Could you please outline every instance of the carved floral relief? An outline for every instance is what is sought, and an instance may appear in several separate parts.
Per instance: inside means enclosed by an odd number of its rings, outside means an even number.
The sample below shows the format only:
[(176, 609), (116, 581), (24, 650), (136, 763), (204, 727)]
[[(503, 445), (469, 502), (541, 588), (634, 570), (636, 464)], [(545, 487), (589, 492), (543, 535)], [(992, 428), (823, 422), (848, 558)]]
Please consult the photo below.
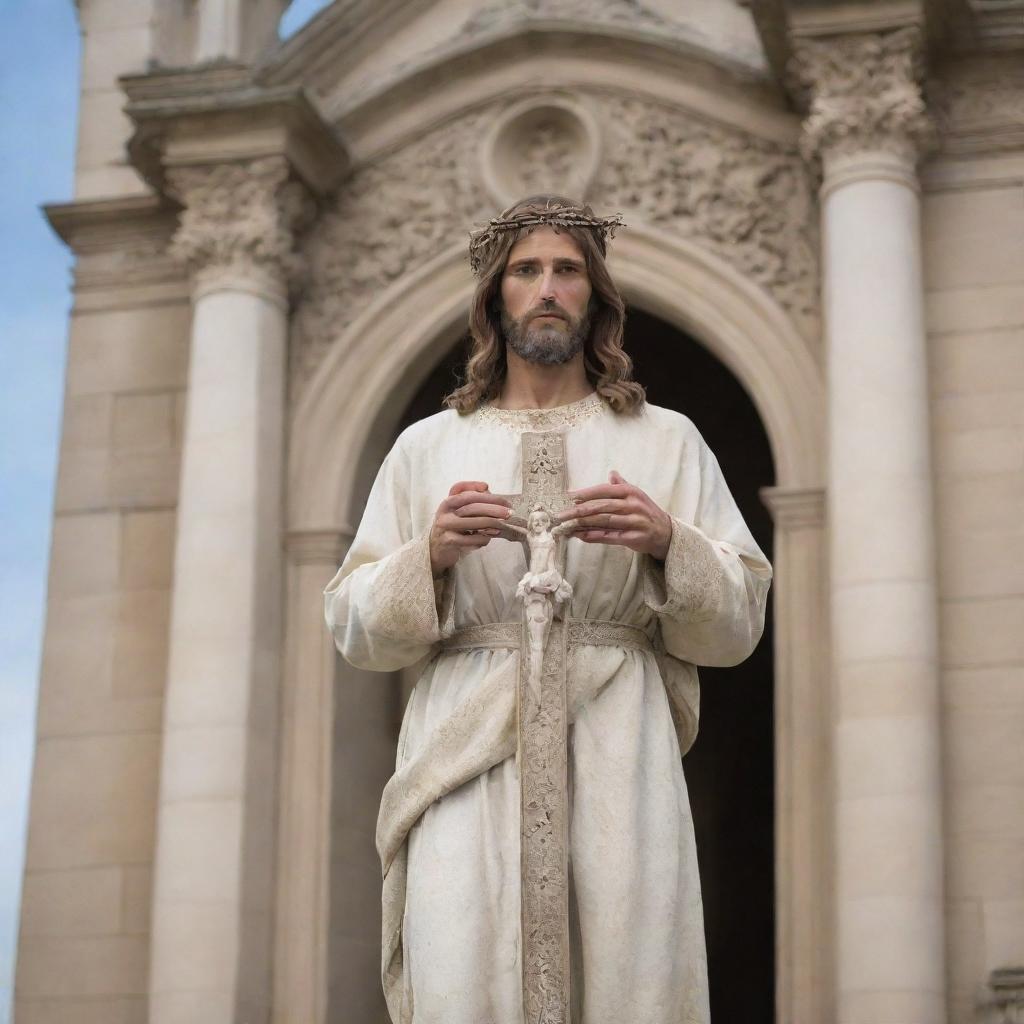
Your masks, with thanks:
[(630, 215), (699, 242), (771, 292), (800, 324), (806, 326), (817, 310), (817, 216), (811, 178), (799, 155), (785, 147), (702, 121), (681, 110), (636, 97), (613, 94), (596, 99), (610, 140), (592, 193), (595, 204)]
[[(684, 110), (634, 95), (592, 93), (572, 97), (593, 114), (600, 126), (602, 157), (585, 198), (597, 208), (623, 213), (627, 223), (646, 223), (702, 244), (771, 292), (800, 326), (812, 334), (818, 287), (816, 217), (811, 176), (796, 150), (701, 120)], [(522, 95), (513, 100), (465, 115), (353, 174), (329, 203), (303, 245), (310, 276), (296, 314), (291, 368), (293, 397), (361, 309), (391, 283), (454, 244), (467, 239), (469, 229), (496, 215), (495, 200), (487, 186), (489, 171), (480, 165), (481, 142), (508, 108), (523, 105)], [(563, 164), (574, 157), (539, 118), (536, 139), (518, 140), (517, 151), (541, 163)], [(551, 183), (550, 168), (534, 167), (524, 159), (515, 168), (522, 194)], [(550, 104), (550, 97), (536, 96), (537, 108)], [(508, 123), (521, 132), (522, 118)]]

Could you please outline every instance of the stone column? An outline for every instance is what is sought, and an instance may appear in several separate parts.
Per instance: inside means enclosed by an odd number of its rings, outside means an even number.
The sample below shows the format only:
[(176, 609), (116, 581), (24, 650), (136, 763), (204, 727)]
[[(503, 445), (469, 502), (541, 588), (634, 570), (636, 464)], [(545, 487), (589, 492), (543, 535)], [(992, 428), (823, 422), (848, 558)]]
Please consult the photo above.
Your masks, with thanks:
[(886, 1021), (929, 1024), (945, 1021), (943, 848), (936, 579), (917, 157), (930, 129), (919, 87), (920, 34), (914, 27), (891, 32), (833, 36), (797, 42), (794, 69), (811, 94), (803, 141), (805, 155), (822, 159), (821, 193), (829, 422), (829, 518), (834, 704), (837, 953), (837, 1020), (842, 1024)]
[(819, 488), (768, 487), (759, 492), (774, 521), (775, 667), (776, 878), (777, 1020), (823, 1022), (835, 1019), (831, 1001), (831, 889), (832, 829), (829, 814), (829, 769), (828, 616), (824, 492)]
[(287, 160), (275, 156), (231, 163), (168, 168), (168, 187), (185, 206), (172, 249), (191, 267), (193, 294), (193, 321), (177, 527), (155, 864), (150, 985), (150, 1021), (154, 1024), (230, 1024), (268, 1019), (270, 999), (277, 713), (282, 631), (282, 474), (288, 282), (297, 269), (292, 232), (309, 207), (301, 187), (290, 179)]
[(298, 1021), (320, 1024), (325, 1020), (328, 988), (327, 958), (331, 899), (330, 884), (335, 664), (338, 652), (323, 619), (324, 589), (334, 576), (354, 533), (350, 530), (293, 530), (288, 533), (288, 635), (282, 715), (281, 780), (274, 1001), (274, 1024)]

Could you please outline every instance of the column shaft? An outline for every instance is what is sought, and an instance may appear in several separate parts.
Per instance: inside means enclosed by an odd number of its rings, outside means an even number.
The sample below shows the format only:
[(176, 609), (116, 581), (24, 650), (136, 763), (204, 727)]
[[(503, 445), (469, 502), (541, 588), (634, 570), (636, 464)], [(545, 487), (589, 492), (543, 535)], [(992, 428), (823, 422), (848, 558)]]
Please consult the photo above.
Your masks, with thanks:
[(919, 203), (912, 164), (896, 154), (870, 153), (828, 160), (823, 207), (830, 438), (829, 501), (832, 629), (835, 678), (835, 732), (839, 1020), (844, 1024), (862, 1024), (884, 1020), (937, 1024), (945, 1019), (942, 832), (936, 591), (927, 376), (919, 230)]
[(282, 610), (281, 492), (286, 321), (285, 299), (258, 276), (240, 274), (199, 288), (195, 301), (177, 535), (155, 872), (150, 1019), (155, 1024), (225, 1024), (266, 1019), (269, 1005), (274, 834), (275, 746)]
[(335, 712), (334, 688), (337, 651), (323, 618), (323, 591), (334, 575), (353, 534), (350, 530), (291, 531), (288, 538), (288, 580), (287, 647), (282, 705), (281, 776), (275, 953), (274, 1022), (282, 1024), (298, 1021), (320, 1024), (326, 1019), (328, 988), (333, 751)]
[(832, 1001), (832, 842), (828, 748), (830, 717), (828, 685), (828, 607), (824, 497), (822, 489), (770, 487), (759, 492), (774, 520), (775, 666), (776, 948), (777, 952), (776, 1018), (779, 1022), (804, 1021), (816, 1024), (834, 1020)]
[(822, 158), (823, 293), (828, 371), (829, 439), (828, 509), (833, 672), (833, 738), (835, 801), (836, 1012), (839, 1024), (940, 1024), (945, 1020), (944, 907), (937, 611), (927, 371), (916, 158), (932, 132), (921, 92), (923, 41), (919, 27), (908, 26), (894, 30), (803, 39), (795, 47), (794, 70), (810, 101), (802, 145), (806, 156)]

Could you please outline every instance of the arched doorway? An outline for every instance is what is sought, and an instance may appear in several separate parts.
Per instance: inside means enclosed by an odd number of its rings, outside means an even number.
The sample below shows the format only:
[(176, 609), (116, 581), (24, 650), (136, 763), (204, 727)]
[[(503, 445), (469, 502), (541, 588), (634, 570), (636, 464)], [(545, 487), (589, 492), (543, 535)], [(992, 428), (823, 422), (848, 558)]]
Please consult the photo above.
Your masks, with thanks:
[[(379, 893), (379, 872), (368, 831), (358, 864), (340, 864), (338, 839), (357, 841), (353, 820), (339, 817), (350, 765), (365, 770), (364, 744), (376, 742), (360, 708), (351, 718), (345, 748), (338, 745), (337, 722), (349, 715), (357, 693), (398, 706), (369, 680), (358, 682), (322, 629), (323, 587), (334, 574), (358, 520), (375, 470), (432, 374), (437, 374), (425, 416), (452, 382), (445, 356), (463, 332), (473, 287), (460, 242), (377, 295), (332, 347), (295, 409), (289, 434), (287, 655), (285, 662), (278, 871), (275, 1002), (280, 1019), (358, 1020), (343, 1008), (349, 983), (373, 985), (361, 998), (378, 999), (379, 932), (368, 895), (338, 894), (337, 885)], [(692, 380), (695, 391), (683, 393), (691, 415), (718, 454), (751, 526), (775, 566), (774, 613), (768, 631), (775, 648), (775, 996), (777, 1021), (826, 1020), (831, 1013), (831, 836), (829, 828), (829, 704), (824, 495), (821, 485), (824, 408), (821, 360), (766, 292), (696, 244), (637, 224), (616, 243), (612, 272), (626, 300), (661, 320), (661, 348), (685, 350), (732, 381), (731, 393), (708, 386), (703, 372), (657, 370), (665, 384)], [(731, 459), (711, 424), (746, 401), (751, 395), (761, 418), (749, 436), (767, 431), (774, 459), (775, 485), (762, 492), (775, 517), (773, 546), (755, 517), (765, 515), (738, 477), (749, 451)], [(643, 372), (644, 336), (638, 311), (627, 328)], [(710, 735), (712, 675), (706, 674), (705, 743)], [(713, 983), (717, 992), (729, 981), (718, 967)], [(652, 387), (652, 400), (672, 405)]]
[[(775, 1019), (773, 664), (772, 597), (764, 636), (755, 653), (742, 665), (727, 669), (701, 669), (701, 726), (698, 739), (683, 761), (695, 824), (703, 891), (713, 1020), (771, 1024)], [(658, 318), (633, 308), (627, 318), (626, 342), (652, 403), (681, 411), (693, 420), (717, 456), (731, 490), (759, 546), (772, 559), (773, 529), (771, 517), (758, 496), (759, 489), (776, 482), (767, 434), (752, 401), (729, 370), (697, 341)], [(410, 401), (395, 432), (440, 410), (442, 396), (452, 389), (465, 358), (465, 344), (461, 341), (437, 364)]]

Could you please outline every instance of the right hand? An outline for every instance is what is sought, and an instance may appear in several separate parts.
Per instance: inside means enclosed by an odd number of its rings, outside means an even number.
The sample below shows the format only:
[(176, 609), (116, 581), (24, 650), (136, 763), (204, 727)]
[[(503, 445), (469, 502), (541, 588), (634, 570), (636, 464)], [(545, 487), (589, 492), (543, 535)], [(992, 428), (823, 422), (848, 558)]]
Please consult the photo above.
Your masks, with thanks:
[(505, 521), (511, 514), (511, 503), (505, 498), (490, 494), (488, 484), (480, 481), (462, 481), (453, 485), (448, 496), (440, 504), (430, 531), (430, 557), (432, 573), (436, 577), (455, 564), (465, 553), (485, 546), (500, 533)]

